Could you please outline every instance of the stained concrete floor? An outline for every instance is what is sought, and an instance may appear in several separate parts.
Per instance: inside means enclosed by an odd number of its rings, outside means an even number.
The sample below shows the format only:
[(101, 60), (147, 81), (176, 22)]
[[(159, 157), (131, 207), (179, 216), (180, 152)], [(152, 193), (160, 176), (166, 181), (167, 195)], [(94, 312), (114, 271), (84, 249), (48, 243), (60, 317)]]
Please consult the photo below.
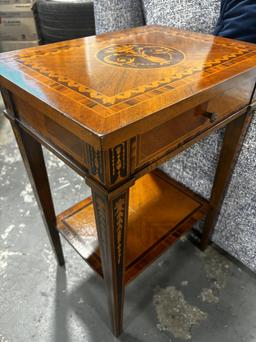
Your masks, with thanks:
[[(63, 241), (66, 269), (57, 267), (19, 153), (7, 120), (0, 115), (0, 303), (0, 342), (90, 342), (103, 342), (118, 341), (110, 333), (103, 282), (82, 260), (67, 243)], [(201, 253), (188, 239), (182, 238), (127, 288), (124, 319), (124, 332), (118, 340), (125, 342), (162, 341), (182, 342), (187, 340), (199, 342), (256, 342), (256, 277), (238, 263), (231, 260), (211, 246), (206, 253)], [(47, 151), (45, 155), (57, 213), (90, 193), (82, 180)]]

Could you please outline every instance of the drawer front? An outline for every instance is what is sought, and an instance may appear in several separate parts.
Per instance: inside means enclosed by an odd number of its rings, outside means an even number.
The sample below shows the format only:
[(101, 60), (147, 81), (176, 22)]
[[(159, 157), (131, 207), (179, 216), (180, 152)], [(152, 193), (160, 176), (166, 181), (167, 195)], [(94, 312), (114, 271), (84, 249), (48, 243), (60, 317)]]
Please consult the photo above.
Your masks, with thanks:
[(205, 130), (212, 127), (230, 115), (245, 107), (249, 104), (254, 85), (255, 80), (241, 79), (238, 81), (232, 83), (232, 88), (216, 92), (209, 100), (189, 110), (178, 115), (166, 122), (138, 136), (137, 137), (137, 156), (136, 167), (140, 167), (145, 163), (162, 156), (166, 151), (178, 146), (183, 142)]
[(249, 104), (253, 91), (255, 80), (253, 79), (240, 79), (238, 83), (238, 80), (233, 87), (229, 89), (226, 89), (224, 92), (220, 93), (209, 100), (207, 107), (207, 111), (216, 113), (219, 120), (220, 120), (230, 114), (235, 112)]
[(150, 159), (156, 154), (160, 153), (165, 150), (170, 148), (174, 145), (178, 145), (180, 141), (184, 141), (185, 139), (199, 131), (211, 126), (212, 125), (211, 120), (208, 116), (207, 111), (207, 103), (205, 103), (183, 113), (161, 125), (143, 134), (138, 137), (138, 164), (140, 165)]

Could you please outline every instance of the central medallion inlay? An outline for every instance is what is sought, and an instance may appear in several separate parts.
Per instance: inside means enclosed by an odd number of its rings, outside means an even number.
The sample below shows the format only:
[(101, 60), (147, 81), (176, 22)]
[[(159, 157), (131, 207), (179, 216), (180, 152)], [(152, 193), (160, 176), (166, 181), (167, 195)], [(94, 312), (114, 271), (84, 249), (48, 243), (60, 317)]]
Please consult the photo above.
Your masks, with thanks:
[(139, 44), (119, 44), (117, 45), (113, 45), (100, 50), (97, 54), (97, 58), (101, 61), (107, 64), (120, 67), (131, 68), (157, 68), (166, 67), (177, 64), (184, 59), (183, 53), (173, 48), (169, 47), (159, 46), (155, 45)]

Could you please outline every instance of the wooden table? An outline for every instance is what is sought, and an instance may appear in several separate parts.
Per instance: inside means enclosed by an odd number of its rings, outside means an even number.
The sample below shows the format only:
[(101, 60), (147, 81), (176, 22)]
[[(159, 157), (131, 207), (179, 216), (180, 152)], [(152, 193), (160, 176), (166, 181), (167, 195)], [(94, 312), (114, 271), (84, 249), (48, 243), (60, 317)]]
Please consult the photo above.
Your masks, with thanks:
[[(149, 26), (130, 30), (69, 41), (2, 54), (0, 58), (0, 84), (6, 108), (6, 115), (10, 120), (40, 208), (51, 243), (59, 264), (65, 265), (59, 235), (59, 231), (82, 257), (105, 281), (113, 333), (117, 336), (122, 332), (122, 317), (125, 286), (143, 270), (198, 220), (207, 215), (201, 246), (205, 248), (216, 219), (237, 155), (251, 118), (251, 106), (255, 102), (256, 46), (251, 44), (158, 26)], [(210, 201), (201, 198), (156, 169), (159, 165), (217, 129), (227, 125), (222, 149)], [(56, 217), (54, 210), (41, 144), (50, 150), (83, 177), (92, 190), (92, 197), (86, 199)]]

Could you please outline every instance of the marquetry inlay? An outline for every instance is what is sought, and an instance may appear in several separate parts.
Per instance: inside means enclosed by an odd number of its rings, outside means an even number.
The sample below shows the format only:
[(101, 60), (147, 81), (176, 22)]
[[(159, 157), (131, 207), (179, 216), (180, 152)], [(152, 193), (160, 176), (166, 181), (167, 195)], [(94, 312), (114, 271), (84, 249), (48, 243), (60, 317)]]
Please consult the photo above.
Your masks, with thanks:
[[(230, 79), (254, 67), (256, 51), (255, 45), (214, 36), (180, 30), (174, 28), (157, 26), (144, 26), (120, 32), (114, 32), (101, 35), (67, 41), (3, 54), (0, 64), (0, 72), (8, 79), (14, 82), (20, 82), (21, 87), (26, 87), (29, 94), (41, 100), (43, 105), (48, 102), (52, 109), (64, 114), (68, 118), (72, 118), (77, 124), (90, 130), (89, 134), (108, 134), (120, 128), (138, 121), (176, 103), (180, 103), (196, 93), (202, 94), (210, 87), (219, 87), (223, 79)], [(100, 159), (91, 154), (92, 166), (94, 173)], [(14, 78), (13, 69), (18, 72)]]
[[(76, 95), (77, 100), (93, 110), (97, 104), (110, 108), (114, 105), (125, 102), (125, 106), (133, 106), (144, 100), (144, 96), (140, 99), (138, 95), (148, 93), (148, 97), (155, 96), (154, 92), (159, 90), (161, 94), (167, 93), (179, 87), (177, 81), (187, 79), (196, 74), (206, 70), (209, 75), (216, 72), (216, 68), (225, 68), (227, 63), (234, 60), (238, 60), (254, 50), (241, 43), (235, 45), (226, 41), (220, 41), (215, 44), (218, 50), (210, 51), (213, 41), (212, 37), (161, 27), (148, 27), (146, 34), (142, 28), (137, 28), (134, 36), (123, 33), (108, 41), (111, 45), (106, 46), (99, 38), (96, 46), (84, 45), (84, 40), (78, 40), (71, 45), (63, 44), (57, 48), (54, 46), (34, 52), (23, 52), (16, 56), (15, 61), (52, 80), (51, 87), (60, 92), (66, 93), (66, 87), (82, 96), (80, 101)], [(105, 93), (96, 79), (88, 80), (87, 72), (91, 69), (93, 73), (97, 70), (103, 74), (111, 73), (111, 69), (105, 69), (103, 65), (120, 69), (122, 74), (127, 70), (136, 70), (140, 72), (152, 70), (152, 74), (139, 77), (145, 82), (134, 86), (128, 86), (118, 92), (118, 86), (113, 87), (116, 93), (110, 94)], [(58, 68), (59, 59), (68, 66), (73, 65), (69, 72)], [(129, 39), (140, 39), (143, 35), (147, 43), (129, 43)], [(158, 34), (160, 42), (156, 44), (153, 34)], [(84, 70), (80, 67), (76, 76), (76, 65), (84, 66)], [(132, 98), (136, 98), (135, 102), (126, 101)], [(179, 36), (179, 44), (175, 40), (175, 36)], [(164, 73), (160, 73), (156, 70), (163, 70), (167, 69)], [(190, 47), (186, 42), (190, 38)], [(112, 109), (117, 112), (119, 107)], [(63, 57), (69, 54), (69, 58)], [(90, 100), (85, 102), (83, 98)], [(96, 53), (92, 54), (95, 48)]]
[[(200, 247), (205, 250), (215, 224), (242, 144), (252, 118), (251, 111), (256, 74), (256, 45), (215, 36), (156, 26), (146, 26), (119, 32), (115, 32), (0, 54), (0, 86), (7, 109), (4, 114), (9, 118), (44, 220), (46, 230), (60, 266), (64, 266), (64, 258), (58, 231), (62, 234), (87, 263), (104, 278), (113, 332), (118, 337), (122, 331), (123, 308), (126, 285), (155, 260), (199, 220), (206, 216)], [(155, 168), (226, 125), (225, 133), (210, 200), (203, 199)], [(64, 211), (56, 217), (41, 143), (81, 176), (91, 188), (92, 196)]]
[(120, 67), (131, 68), (159, 68), (177, 64), (184, 59), (183, 53), (173, 48), (155, 45), (143, 44), (118, 44), (105, 48), (101, 50), (97, 53), (97, 58), (107, 64), (108, 64)]

